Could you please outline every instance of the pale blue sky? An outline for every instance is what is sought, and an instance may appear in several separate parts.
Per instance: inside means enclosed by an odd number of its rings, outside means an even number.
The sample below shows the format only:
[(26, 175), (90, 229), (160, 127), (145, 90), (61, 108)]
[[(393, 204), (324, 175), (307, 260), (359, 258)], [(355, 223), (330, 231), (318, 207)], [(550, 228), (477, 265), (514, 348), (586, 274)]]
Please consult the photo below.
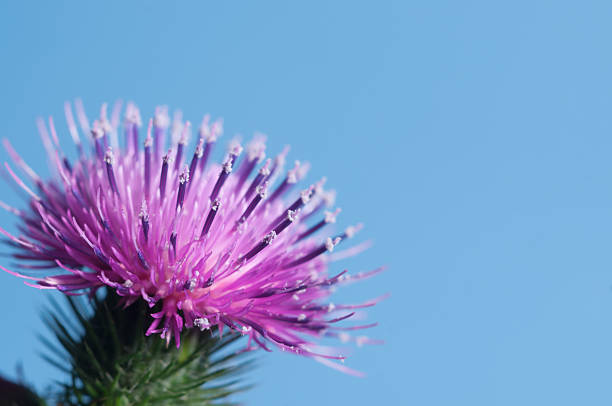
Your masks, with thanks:
[[(44, 172), (43, 151), (35, 132), (35, 116), (53, 114), (61, 123), (63, 100), (82, 96), (91, 116), (103, 101), (134, 100), (147, 116), (158, 103), (181, 108), (195, 122), (206, 112), (225, 117), (226, 134), (267, 132), (271, 152), (292, 144), (291, 157), (313, 163), (312, 178), (325, 174), (339, 193), (340, 225), (363, 221), (366, 226), (358, 240), (374, 239), (373, 249), (343, 264), (353, 273), (387, 264), (389, 272), (339, 293), (337, 301), (366, 299), (391, 291), (392, 297), (368, 312), (380, 325), (369, 333), (388, 342), (384, 346), (358, 348), (346, 364), (369, 373), (365, 380), (346, 376), (311, 361), (282, 353), (261, 354), (259, 367), (250, 377), (259, 385), (242, 398), (252, 405), (540, 405), (609, 405), (612, 401), (612, 262), (609, 254), (612, 243), (612, 74), (612, 4), (608, 2), (518, 1), (409, 2), (384, 1), (232, 2), (232, 7), (209, 2), (59, 2), (1, 2), (0, 7), (0, 130), (38, 170)], [(11, 275), (0, 274), (0, 318), (4, 327), (0, 339), (0, 372), (12, 375), (17, 362), (22, 360), (28, 379), (40, 388), (60, 375), (37, 356), (36, 332), (46, 334), (37, 316), (47, 294), (27, 287)], [(19, 204), (12, 190), (2, 185), (2, 200)], [(13, 231), (11, 216), (1, 213), (0, 224)]]

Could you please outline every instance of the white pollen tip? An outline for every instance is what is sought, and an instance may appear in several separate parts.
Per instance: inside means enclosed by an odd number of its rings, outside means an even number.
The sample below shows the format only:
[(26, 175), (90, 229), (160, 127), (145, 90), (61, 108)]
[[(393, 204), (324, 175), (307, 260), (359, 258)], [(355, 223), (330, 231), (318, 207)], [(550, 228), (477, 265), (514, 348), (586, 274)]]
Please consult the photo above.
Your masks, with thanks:
[(147, 205), (146, 200), (143, 200), (141, 205), (141, 209), (139, 215), (140, 218), (149, 220), (148, 219), (149, 215), (148, 214), (148, 209)]
[(345, 233), (347, 237), (347, 238), (351, 238), (364, 227), (362, 223), (360, 223), (354, 226), (350, 226), (346, 228)]
[(185, 165), (180, 175), (179, 176), (179, 181), (182, 185), (183, 184), (189, 181), (189, 167), (186, 165)]
[(221, 207), (221, 203), (219, 198), (216, 198), (211, 205), (211, 209), (214, 211), (216, 211)]
[(185, 286), (189, 291), (193, 291), (197, 285), (197, 282), (195, 278), (191, 278), (186, 284)]
[(265, 181), (263, 185), (258, 185), (256, 188), (256, 193), (263, 199), (265, 199), (267, 195), (267, 191), (269, 183), (269, 181)]
[(123, 286), (127, 288), (131, 288), (133, 286), (133, 282), (130, 280), (128, 279), (124, 281)]
[(310, 188), (302, 190), (300, 193), (300, 197), (304, 205), (308, 203), (310, 200), (312, 195), (313, 189), (312, 185)]
[(92, 126), (91, 133), (94, 139), (98, 139), (103, 137), (104, 135), (104, 131), (102, 123), (98, 120), (95, 120)]
[(200, 328), (201, 331), (205, 331), (204, 330), (209, 328), (210, 327), (210, 323), (208, 319), (206, 318), (197, 318), (193, 320), (193, 325), (196, 327)]
[(163, 156), (162, 159), (164, 163), (170, 163), (173, 161), (172, 156), (172, 149), (170, 148), (166, 154), (166, 155)]
[(229, 154), (233, 155), (237, 157), (242, 153), (243, 149), (243, 148), (240, 142), (240, 138), (241, 137), (237, 136), (230, 142), (229, 149)]
[(164, 129), (168, 128), (170, 123), (170, 119), (168, 113), (168, 107), (164, 105), (165, 106), (157, 106), (155, 110), (154, 121), (154, 123), (155, 127)]
[(340, 207), (339, 209), (338, 207), (334, 212), (326, 211), (325, 212), (325, 223), (335, 223), (337, 217), (341, 211)]
[(201, 158), (203, 155), (203, 149), (204, 139), (201, 135), (196, 146), (195, 153), (195, 155), (199, 158)]
[(270, 245), (277, 235), (275, 231), (273, 230), (272, 230), (264, 237), (263, 241), (266, 245)]
[(105, 153), (104, 161), (108, 164), (111, 165), (115, 164), (114, 163), (114, 155), (111, 147), (108, 147)]
[(268, 176), (269, 175), (271, 171), (270, 170), (271, 160), (269, 157), (264, 164), (264, 165), (259, 171), (260, 174), (264, 176)]
[(325, 242), (325, 246), (328, 252), (333, 252), (334, 247), (335, 245), (333, 240), (329, 237), (328, 237)]
[(306, 315), (302, 313), (303, 314), (298, 315), (297, 320), (300, 321), (304, 321), (306, 319)]
[(297, 216), (297, 211), (295, 210), (288, 210), (287, 213), (287, 218), (290, 222), (294, 222), (296, 220)]
[(327, 207), (333, 206), (335, 202), (336, 198), (336, 191), (334, 190), (330, 190), (325, 192), (324, 191), (323, 198), (322, 196), (324, 202)]
[(127, 123), (134, 124), (141, 127), (142, 123), (141, 118), (139, 110), (135, 104), (129, 101), (126, 107), (125, 119)]

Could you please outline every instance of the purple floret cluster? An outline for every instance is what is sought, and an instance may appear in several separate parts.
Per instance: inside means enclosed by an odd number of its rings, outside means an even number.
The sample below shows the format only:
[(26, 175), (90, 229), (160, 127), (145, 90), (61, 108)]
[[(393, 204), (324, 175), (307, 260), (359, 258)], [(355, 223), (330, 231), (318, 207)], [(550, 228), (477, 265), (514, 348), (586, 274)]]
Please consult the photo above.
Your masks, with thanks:
[[(337, 286), (375, 275), (380, 269), (351, 275), (345, 271), (328, 273), (334, 261), (356, 254), (367, 247), (367, 243), (351, 246), (344, 243), (360, 229), (360, 224), (332, 234), (339, 209), (333, 209), (334, 192), (324, 189), (325, 179), (298, 187), (308, 170), (308, 165), (296, 161), (287, 172), (284, 168), (288, 147), (272, 159), (265, 159), (265, 136), (257, 134), (243, 147), (237, 139), (231, 141), (222, 163), (212, 162), (212, 153), (223, 130), (221, 120), (212, 121), (206, 115), (196, 134), (195, 148), (187, 148), (192, 126), (177, 113), (171, 121), (166, 107), (158, 107), (147, 125), (146, 137), (142, 137), (140, 112), (134, 104), (127, 105), (121, 127), (121, 105), (116, 103), (109, 120), (105, 104), (98, 119), (90, 123), (80, 102), (76, 102), (76, 121), (69, 103), (64, 106), (69, 131), (79, 155), (72, 163), (63, 152), (52, 120), (38, 122), (43, 143), (51, 160), (54, 176), (49, 180), (42, 179), (22, 159), (5, 139), (5, 145), (19, 171), (5, 163), (6, 171), (27, 194), (30, 208), (22, 210), (1, 204), (19, 218), (19, 236), (0, 230), (16, 248), (13, 255), (21, 261), (21, 266), (33, 270), (27, 274), (5, 270), (31, 281), (26, 283), (42, 289), (56, 289), (68, 294), (92, 293), (105, 285), (122, 297), (126, 306), (140, 299), (149, 303), (152, 313), (147, 335), (158, 334), (168, 343), (173, 339), (180, 347), (180, 333), (184, 328), (235, 330), (248, 337), (247, 349), (278, 347), (285, 351), (305, 355), (349, 373), (356, 372), (335, 361), (345, 359), (340, 349), (319, 344), (321, 337), (332, 337), (361, 344), (377, 342), (353, 332), (376, 324), (345, 326), (340, 322), (351, 318), (360, 309), (374, 305), (380, 298), (357, 304), (334, 304), (327, 300)], [(34, 270), (59, 269), (60, 275), (32, 277)]]

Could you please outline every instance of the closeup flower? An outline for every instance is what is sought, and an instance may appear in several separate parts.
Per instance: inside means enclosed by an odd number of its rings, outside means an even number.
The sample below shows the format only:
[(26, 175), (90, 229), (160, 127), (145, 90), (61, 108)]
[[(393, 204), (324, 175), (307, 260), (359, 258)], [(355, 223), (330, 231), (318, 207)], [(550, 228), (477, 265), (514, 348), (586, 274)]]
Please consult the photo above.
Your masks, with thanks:
[(343, 270), (328, 273), (335, 261), (360, 252), (367, 244), (341, 248), (361, 227), (357, 224), (335, 234), (330, 231), (340, 210), (332, 208), (335, 193), (324, 189), (325, 178), (299, 189), (297, 185), (306, 175), (309, 165), (296, 161), (286, 173), (283, 168), (288, 148), (272, 159), (265, 159), (265, 136), (258, 134), (243, 148), (237, 140), (232, 140), (222, 164), (213, 163), (211, 153), (222, 131), (222, 122), (205, 116), (199, 129), (194, 151), (188, 149), (191, 127), (177, 113), (171, 123), (165, 106), (157, 109), (144, 138), (140, 135), (141, 117), (135, 105), (127, 104), (123, 125), (124, 147), (118, 139), (121, 105), (115, 105), (109, 121), (105, 105), (98, 120), (90, 124), (80, 102), (76, 104), (77, 119), (92, 148), (82, 145), (70, 104), (64, 106), (69, 132), (77, 148), (78, 158), (71, 162), (62, 150), (52, 119), (37, 122), (55, 174), (49, 181), (37, 176), (5, 139), (5, 146), (17, 166), (35, 187), (31, 187), (6, 163), (7, 172), (28, 195), (29, 209), (21, 210), (1, 204), (19, 218), (20, 237), (0, 230), (17, 249), (14, 253), (21, 266), (33, 270), (61, 268), (61, 274), (37, 277), (6, 271), (35, 282), (27, 284), (43, 289), (56, 289), (68, 294), (92, 293), (106, 286), (121, 296), (126, 307), (139, 299), (149, 303), (152, 319), (146, 335), (159, 334), (168, 344), (173, 337), (178, 347), (183, 328), (235, 330), (248, 337), (247, 349), (278, 347), (285, 351), (308, 356), (344, 371), (353, 371), (331, 360), (344, 360), (340, 350), (318, 344), (320, 337), (332, 337), (361, 344), (375, 342), (363, 336), (353, 336), (349, 331), (371, 327), (375, 324), (340, 327), (336, 323), (351, 318), (357, 309), (374, 305), (379, 299), (347, 306), (326, 301), (336, 286), (375, 275), (380, 269), (352, 275)]

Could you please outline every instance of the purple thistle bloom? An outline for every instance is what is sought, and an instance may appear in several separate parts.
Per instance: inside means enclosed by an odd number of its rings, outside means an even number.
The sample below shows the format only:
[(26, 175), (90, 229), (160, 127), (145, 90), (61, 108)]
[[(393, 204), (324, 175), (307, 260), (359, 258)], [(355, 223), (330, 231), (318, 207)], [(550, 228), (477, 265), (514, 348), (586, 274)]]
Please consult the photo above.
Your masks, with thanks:
[[(20, 218), (19, 230), (24, 234), (18, 237), (0, 230), (18, 250), (16, 258), (35, 262), (22, 267), (33, 269), (60, 267), (65, 273), (39, 278), (6, 271), (37, 283), (29, 285), (44, 289), (56, 289), (68, 294), (92, 293), (104, 286), (114, 289), (123, 299), (126, 306), (141, 298), (157, 309), (146, 335), (159, 333), (168, 345), (173, 336), (178, 348), (182, 329), (195, 327), (203, 330), (217, 326), (222, 335), (224, 326), (248, 336), (247, 349), (263, 348), (268, 351), (270, 343), (286, 351), (307, 356), (349, 373), (356, 372), (329, 360), (344, 360), (338, 349), (318, 345), (313, 339), (329, 336), (359, 344), (376, 342), (363, 336), (353, 337), (347, 331), (371, 327), (376, 324), (337, 328), (336, 323), (349, 318), (359, 309), (374, 305), (380, 298), (354, 305), (337, 305), (325, 302), (335, 286), (372, 276), (380, 269), (351, 276), (344, 271), (334, 276), (327, 275), (330, 261), (356, 254), (366, 248), (366, 243), (337, 253), (338, 246), (359, 230), (360, 226), (349, 227), (337, 235), (325, 233), (326, 226), (335, 222), (339, 210), (325, 211), (333, 202), (335, 193), (322, 189), (325, 179), (299, 190), (296, 186), (306, 174), (309, 165), (298, 162), (288, 172), (282, 173), (288, 149), (272, 159), (265, 160), (265, 137), (258, 135), (244, 148), (233, 140), (221, 165), (210, 162), (210, 155), (222, 130), (222, 122), (204, 118), (193, 155), (186, 146), (191, 126), (177, 115), (171, 128), (166, 107), (158, 108), (144, 138), (139, 134), (141, 119), (137, 106), (127, 104), (123, 129), (125, 133), (124, 147), (120, 149), (118, 137), (121, 103), (116, 104), (109, 122), (105, 104), (99, 118), (90, 125), (81, 103), (77, 101), (77, 119), (83, 132), (91, 134), (92, 155), (86, 155), (69, 103), (64, 107), (69, 130), (80, 154), (75, 162), (70, 162), (63, 153), (51, 118), (48, 129), (41, 119), (37, 124), (57, 177), (44, 182), (17, 154), (5, 139), (5, 145), (14, 162), (37, 186), (34, 191), (5, 163), (8, 173), (29, 196), (29, 210), (23, 211), (1, 204)], [(172, 143), (165, 153), (167, 134)]]

